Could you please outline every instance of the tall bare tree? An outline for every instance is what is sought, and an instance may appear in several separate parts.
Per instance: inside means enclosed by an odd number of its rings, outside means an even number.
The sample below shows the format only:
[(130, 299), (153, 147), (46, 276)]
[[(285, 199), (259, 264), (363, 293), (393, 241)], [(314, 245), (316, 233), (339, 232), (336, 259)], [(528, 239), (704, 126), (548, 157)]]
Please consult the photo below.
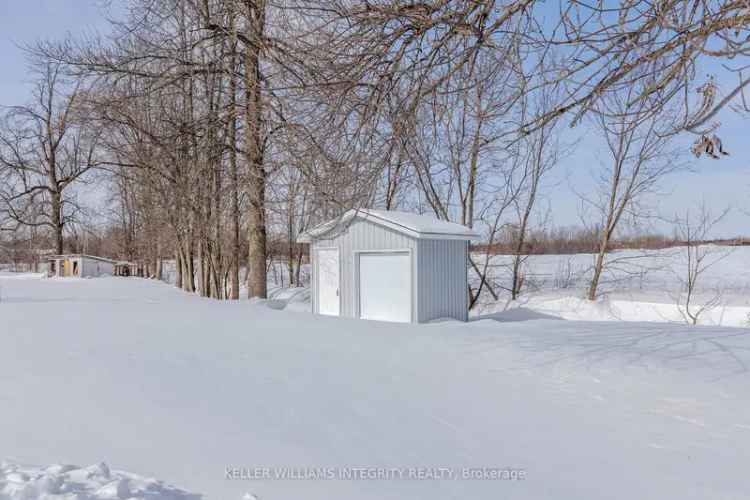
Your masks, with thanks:
[(680, 282), (681, 288), (675, 298), (678, 310), (685, 322), (692, 325), (696, 325), (704, 315), (721, 304), (722, 296), (722, 289), (720, 285), (708, 290), (704, 289), (706, 273), (714, 266), (730, 255), (735, 248), (710, 244), (708, 241), (717, 224), (721, 222), (729, 212), (729, 208), (714, 216), (704, 201), (694, 211), (686, 210), (684, 215), (675, 219), (675, 234), (683, 245), (684, 265), (675, 271)]
[(96, 150), (99, 133), (86, 121), (85, 112), (80, 106), (82, 97), (81, 81), (68, 81), (62, 76), (60, 64), (39, 59), (36, 63), (38, 75), (33, 94), (34, 101), (26, 106), (15, 106), (6, 110), (0, 131), (0, 173), (4, 180), (0, 193), (0, 202), (7, 217), (22, 225), (50, 228), (54, 235), (54, 245), (56, 253), (63, 253), (65, 227), (75, 219), (81, 207), (74, 192), (75, 184), (97, 165)]
[(513, 256), (511, 266), (511, 284), (510, 288), (511, 300), (517, 300), (521, 293), (524, 282), (524, 275), (523, 268), (528, 257), (526, 246), (533, 215), (541, 193), (543, 179), (549, 171), (553, 169), (558, 161), (561, 150), (561, 146), (555, 132), (556, 121), (551, 121), (525, 138), (522, 144), (524, 158), (520, 178), (517, 182), (520, 187), (518, 195), (513, 200), (515, 218), (512, 232)]
[(670, 148), (671, 135), (664, 132), (663, 124), (672, 118), (667, 114), (655, 115), (651, 113), (652, 105), (649, 100), (638, 101), (636, 105), (631, 104), (638, 95), (638, 89), (634, 87), (620, 93), (611, 93), (606, 101), (601, 101), (594, 121), (606, 144), (607, 158), (599, 177), (596, 198), (581, 194), (583, 201), (593, 207), (598, 217), (596, 226), (599, 236), (598, 250), (594, 262), (592, 276), (587, 294), (589, 300), (595, 301), (611, 243), (624, 218), (636, 219), (649, 216), (640, 202), (644, 195), (657, 189), (659, 181), (665, 176), (683, 167), (675, 150)]

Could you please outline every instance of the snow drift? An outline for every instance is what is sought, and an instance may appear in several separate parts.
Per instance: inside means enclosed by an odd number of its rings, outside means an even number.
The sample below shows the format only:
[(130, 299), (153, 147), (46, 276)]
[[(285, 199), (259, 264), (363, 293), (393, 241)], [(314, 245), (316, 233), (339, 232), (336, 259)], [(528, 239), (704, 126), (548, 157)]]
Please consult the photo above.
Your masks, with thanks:
[[(222, 303), (184, 294), (163, 284), (139, 279), (3, 280), (4, 299), (0, 304), (0, 453), (15, 463), (97, 463), (101, 460), (146, 477), (153, 476), (210, 499), (227, 500), (246, 498), (324, 500), (343, 498), (360, 500), (497, 498), (568, 500), (587, 498), (628, 499), (747, 499), (750, 493), (746, 464), (750, 462), (750, 329), (688, 326), (674, 324), (564, 321), (530, 311), (488, 316), (469, 323), (446, 322), (424, 325), (403, 325), (314, 316), (240, 302)], [(226, 468), (258, 468), (508, 468), (525, 471), (524, 480), (463, 479), (449, 480), (315, 480), (227, 477)], [(103, 487), (115, 493), (124, 474), (111, 473), (111, 479), (80, 486), (90, 496)], [(146, 495), (135, 480), (128, 482), (129, 493)]]
[(34, 499), (45, 500), (200, 500), (200, 496), (188, 493), (151, 478), (147, 478), (121, 471), (111, 470), (105, 463), (83, 468), (71, 465), (53, 465), (42, 468), (2, 462), (0, 466), (0, 500), (30, 500)]

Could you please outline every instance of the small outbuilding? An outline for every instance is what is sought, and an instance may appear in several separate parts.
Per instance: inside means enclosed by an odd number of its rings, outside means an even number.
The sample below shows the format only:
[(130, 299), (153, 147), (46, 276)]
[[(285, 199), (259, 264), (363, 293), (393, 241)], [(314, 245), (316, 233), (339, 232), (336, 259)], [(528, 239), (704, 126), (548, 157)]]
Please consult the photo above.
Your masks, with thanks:
[(142, 264), (124, 261), (116, 262), (114, 269), (114, 275), (121, 277), (145, 277), (145, 272), (144, 267)]
[(116, 261), (109, 259), (89, 255), (79, 254), (71, 254), (67, 255), (57, 255), (47, 256), (47, 273), (48, 277), (89, 277), (110, 276), (114, 275)]
[(468, 320), (467, 266), (470, 241), (479, 236), (467, 227), (428, 216), (403, 212), (360, 209), (349, 211), (341, 217), (318, 226), (300, 236), (299, 242), (310, 243), (312, 303), (313, 312), (320, 314), (386, 321), (419, 323), (441, 318), (453, 318), (463, 321)]

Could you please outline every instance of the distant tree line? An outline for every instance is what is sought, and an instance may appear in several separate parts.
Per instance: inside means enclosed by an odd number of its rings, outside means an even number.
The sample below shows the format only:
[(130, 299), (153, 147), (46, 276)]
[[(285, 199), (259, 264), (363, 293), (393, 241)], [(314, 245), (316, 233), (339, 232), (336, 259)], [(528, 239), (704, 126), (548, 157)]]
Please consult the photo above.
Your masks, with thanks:
[[(517, 239), (511, 227), (509, 234), (501, 236), (492, 246), (480, 244), (472, 246), (474, 250), (480, 252), (489, 252), (495, 255), (515, 255), (519, 253), (526, 255), (554, 255), (595, 254), (599, 251), (599, 230), (576, 227), (564, 227), (562, 228), (543, 228), (532, 230), (526, 238), (526, 242), (521, 252), (517, 251), (516, 243)], [(680, 236), (676, 229), (675, 234), (669, 235), (654, 233), (633, 235), (618, 237), (611, 241), (607, 251), (613, 252), (621, 250), (660, 250), (684, 246), (688, 246), (688, 241)], [(744, 237), (716, 239), (705, 235), (703, 239), (697, 241), (693, 239), (690, 244), (697, 245), (750, 246), (750, 238)]]

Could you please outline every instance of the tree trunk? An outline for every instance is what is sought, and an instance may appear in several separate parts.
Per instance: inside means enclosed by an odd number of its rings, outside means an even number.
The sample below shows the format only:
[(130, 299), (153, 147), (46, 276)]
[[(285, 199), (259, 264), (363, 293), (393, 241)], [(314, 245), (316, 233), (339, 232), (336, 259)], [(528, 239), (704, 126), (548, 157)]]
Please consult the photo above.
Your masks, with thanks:
[(597, 290), (603, 269), (604, 261), (609, 239), (605, 236), (600, 245), (600, 249), (597, 255), (595, 263), (594, 271), (588, 292), (587, 298), (592, 301), (596, 300), (597, 294)]
[(298, 249), (297, 258), (297, 263), (295, 273), (295, 282), (298, 287), (301, 287), (302, 285), (300, 277), (301, 275), (301, 270), (303, 257), (303, 253), (301, 249)]
[(183, 289), (188, 292), (195, 292), (194, 260), (192, 250), (188, 241), (188, 246), (185, 253), (183, 260), (184, 269), (183, 270)]
[[(240, 294), (240, 261), (241, 257), (240, 236), (240, 216), (239, 193), (240, 188), (237, 153), (237, 101), (236, 97), (237, 85), (235, 74), (236, 60), (233, 52), (232, 61), (232, 70), (230, 80), (230, 109), (229, 128), (228, 132), (230, 145), (229, 154), (229, 161), (231, 181), (231, 234), (230, 291), (230, 299), (238, 301)], [(234, 21), (232, 17), (232, 31), (234, 34)]]
[(530, 212), (527, 210), (524, 214), (519, 230), (518, 238), (514, 254), (512, 271), (511, 300), (517, 300), (521, 292), (522, 280), (520, 270), (522, 262), (522, 254), (524, 249), (527, 224), (528, 219), (526, 215)]
[(183, 268), (182, 269), (183, 264), (181, 256), (179, 251), (175, 253), (175, 271), (176, 275), (175, 280), (175, 287), (182, 289), (183, 287), (183, 278), (182, 274)]
[(64, 253), (63, 225), (62, 216), (62, 206), (61, 195), (56, 192), (52, 192), (51, 198), (52, 210), (52, 223), (55, 236), (55, 251), (58, 256)]
[(521, 256), (519, 253), (515, 253), (513, 261), (512, 277), (511, 300), (515, 301), (519, 297), (521, 289), (521, 279), (520, 272), (521, 260)]
[(199, 294), (204, 297), (210, 297), (210, 284), (206, 243), (202, 237), (198, 247), (198, 262), (199, 266), (198, 270), (199, 282)]
[(263, 162), (262, 135), (262, 103), (260, 69), (260, 56), (265, 24), (265, 0), (247, 3), (247, 15), (249, 23), (247, 37), (254, 42), (245, 46), (245, 87), (246, 91), (245, 134), (246, 150), (248, 157), (249, 176), (247, 190), (249, 203), (248, 216), (248, 268), (248, 297), (267, 298), (266, 269), (266, 223), (265, 204), (266, 174)]
[(287, 221), (288, 226), (287, 229), (287, 264), (289, 280), (289, 286), (292, 287), (299, 284), (295, 282), (295, 258), (294, 225), (294, 218), (293, 214), (294, 208), (294, 204), (293, 199), (288, 201), (288, 205), (287, 214), (288, 214)]
[(530, 218), (536, 196), (537, 183), (536, 179), (532, 184), (532, 188), (519, 227), (519, 231), (516, 248), (514, 253), (512, 277), (512, 285), (511, 296), (512, 300), (516, 300), (521, 293), (522, 281), (522, 277), (520, 271), (525, 243), (525, 239), (527, 232)]

